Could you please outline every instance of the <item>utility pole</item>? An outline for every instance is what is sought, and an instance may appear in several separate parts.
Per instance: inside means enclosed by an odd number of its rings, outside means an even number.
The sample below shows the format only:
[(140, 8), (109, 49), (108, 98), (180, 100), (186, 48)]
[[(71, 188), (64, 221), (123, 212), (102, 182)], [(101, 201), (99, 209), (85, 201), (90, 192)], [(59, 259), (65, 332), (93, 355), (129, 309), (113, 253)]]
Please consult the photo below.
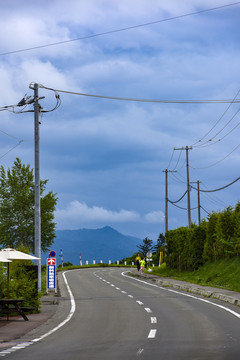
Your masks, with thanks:
[[(197, 191), (198, 207), (198, 224), (200, 225), (201, 220), (200, 213), (200, 207), (201, 209), (200, 202), (200, 188), (199, 186), (200, 182), (199, 180), (195, 182), (190, 182), (192, 183), (196, 183), (197, 185)], [(195, 187), (194, 189), (196, 190)]]
[(168, 230), (168, 172), (178, 172), (176, 171), (171, 171), (166, 169), (162, 171), (165, 172), (165, 234)]
[[(39, 258), (37, 261), (38, 271), (38, 290), (41, 291), (41, 219), (40, 198), (40, 172), (39, 149), (39, 119), (40, 105), (38, 101), (39, 100), (38, 89), (38, 84), (34, 83), (34, 128), (35, 150), (35, 244), (35, 256)], [(31, 90), (32, 88), (30, 83)]]
[(200, 185), (199, 187), (200, 182), (198, 179), (197, 183), (198, 199), (198, 225), (200, 226), (201, 219), (200, 210), (201, 206), (200, 205)]
[(192, 149), (191, 145), (190, 147), (186, 146), (184, 149), (184, 147), (180, 148), (175, 148), (174, 146), (174, 150), (186, 150), (186, 160), (187, 178), (187, 201), (188, 207), (187, 205), (188, 213), (188, 227), (191, 228), (191, 213), (190, 196), (190, 189), (189, 172), (189, 164), (188, 151)]

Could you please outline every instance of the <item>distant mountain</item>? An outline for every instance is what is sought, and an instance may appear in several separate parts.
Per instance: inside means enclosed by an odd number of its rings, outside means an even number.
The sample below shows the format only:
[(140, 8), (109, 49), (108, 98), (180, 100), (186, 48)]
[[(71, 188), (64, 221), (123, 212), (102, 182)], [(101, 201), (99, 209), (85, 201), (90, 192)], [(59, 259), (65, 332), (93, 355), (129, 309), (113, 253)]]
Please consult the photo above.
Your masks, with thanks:
[[(58, 265), (61, 261), (61, 248), (63, 252), (63, 262), (70, 262), (74, 265), (78, 265), (80, 262), (80, 253), (84, 265), (88, 261), (91, 265), (94, 259), (99, 264), (101, 260), (105, 263), (108, 263), (110, 259), (113, 262), (129, 256), (138, 251), (137, 245), (141, 244), (142, 240), (132, 236), (124, 235), (108, 226), (98, 229), (61, 230), (56, 231), (56, 238), (52, 250), (56, 251)], [(44, 264), (48, 255), (48, 253), (42, 257)]]

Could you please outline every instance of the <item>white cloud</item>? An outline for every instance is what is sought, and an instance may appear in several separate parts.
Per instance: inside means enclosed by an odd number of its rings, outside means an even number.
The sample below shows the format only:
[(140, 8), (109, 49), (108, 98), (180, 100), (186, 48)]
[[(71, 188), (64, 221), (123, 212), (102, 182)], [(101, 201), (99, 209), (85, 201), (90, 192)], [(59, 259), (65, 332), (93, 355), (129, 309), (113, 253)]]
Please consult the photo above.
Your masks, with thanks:
[(62, 220), (66, 222), (73, 223), (73, 222), (78, 226), (84, 223), (99, 222), (111, 223), (114, 222), (124, 222), (137, 221), (141, 218), (136, 212), (132, 211), (125, 210), (123, 209), (117, 212), (117, 211), (108, 210), (102, 207), (94, 206), (88, 207), (86, 203), (75, 200), (71, 202), (65, 209), (58, 209), (56, 212), (56, 218), (57, 222)]
[(146, 221), (146, 222), (151, 223), (160, 223), (164, 222), (164, 213), (161, 211), (154, 211), (147, 213), (144, 217)]
[(56, 220), (60, 225), (61, 229), (64, 222), (65, 228), (79, 228), (88, 224), (100, 223), (104, 225), (121, 223), (162, 223), (164, 220), (164, 215), (162, 211), (154, 211), (150, 212), (143, 216), (136, 212), (123, 209), (119, 211), (115, 211), (107, 209), (102, 207), (96, 206), (89, 207), (86, 203), (75, 200), (69, 203), (66, 208), (62, 209), (57, 209), (55, 215)]

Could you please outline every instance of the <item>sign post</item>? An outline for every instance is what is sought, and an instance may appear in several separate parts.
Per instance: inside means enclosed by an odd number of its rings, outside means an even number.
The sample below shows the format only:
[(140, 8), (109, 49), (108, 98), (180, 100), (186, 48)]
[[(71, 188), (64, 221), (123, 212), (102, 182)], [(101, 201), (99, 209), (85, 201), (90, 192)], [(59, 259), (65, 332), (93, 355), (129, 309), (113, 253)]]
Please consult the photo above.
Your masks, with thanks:
[(148, 265), (148, 270), (149, 272), (153, 270), (150, 269), (152, 258), (152, 253), (151, 252), (147, 252), (146, 257), (147, 255), (147, 260), (146, 258)]
[(47, 292), (48, 294), (49, 290), (54, 290), (56, 294), (57, 291), (56, 274), (56, 258), (53, 256), (57, 256), (56, 255), (55, 251), (51, 251), (49, 255), (49, 258), (47, 258)]

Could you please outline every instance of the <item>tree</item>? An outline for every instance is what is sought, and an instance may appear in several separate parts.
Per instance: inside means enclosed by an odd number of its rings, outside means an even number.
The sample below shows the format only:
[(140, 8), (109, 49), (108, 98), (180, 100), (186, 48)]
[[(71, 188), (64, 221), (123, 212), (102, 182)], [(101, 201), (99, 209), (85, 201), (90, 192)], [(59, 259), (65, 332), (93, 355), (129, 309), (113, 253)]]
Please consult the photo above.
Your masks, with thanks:
[(158, 237), (156, 245), (153, 247), (153, 251), (156, 253), (160, 253), (158, 252), (163, 251), (166, 244), (166, 240), (164, 235), (162, 234), (164, 233), (160, 233), (159, 237)]
[[(20, 159), (17, 157), (12, 168), (6, 171), (2, 165), (0, 168), (0, 244), (4, 247), (10, 246), (15, 248), (19, 246), (23, 246), (28, 248), (34, 253), (34, 182), (33, 169), (30, 169), (30, 165), (26, 165), (22, 164)], [(41, 215), (41, 235), (42, 251), (47, 251), (54, 241), (55, 235), (54, 213), (57, 201), (56, 195), (51, 191), (45, 195), (44, 194), (48, 180), (40, 181), (40, 187)]]
[(137, 246), (144, 257), (146, 257), (147, 252), (150, 252), (151, 251), (153, 247), (152, 242), (153, 244), (153, 240), (148, 239), (148, 237), (146, 237), (143, 241), (143, 245), (139, 245)]

